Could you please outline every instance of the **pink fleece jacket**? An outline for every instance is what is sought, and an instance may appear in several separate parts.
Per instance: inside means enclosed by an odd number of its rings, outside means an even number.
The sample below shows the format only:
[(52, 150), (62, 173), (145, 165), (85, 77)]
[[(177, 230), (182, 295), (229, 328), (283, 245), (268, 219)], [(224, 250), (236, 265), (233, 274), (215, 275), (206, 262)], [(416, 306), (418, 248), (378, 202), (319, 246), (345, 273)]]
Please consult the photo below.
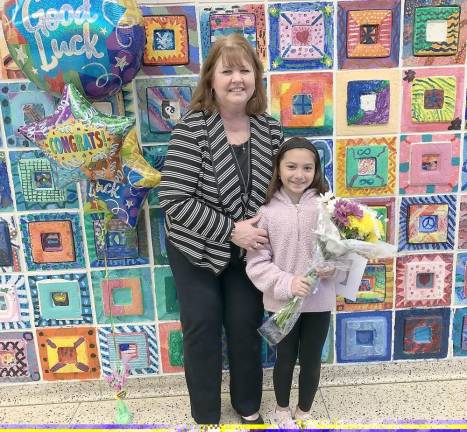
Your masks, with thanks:
[[(292, 298), (291, 285), (293, 277), (297, 275), (302, 276), (308, 271), (315, 248), (316, 237), (312, 232), (316, 227), (318, 217), (317, 212), (317, 197), (316, 190), (312, 189), (305, 191), (298, 204), (294, 204), (282, 188), (275, 193), (270, 203), (261, 207), (259, 211), (261, 218), (257, 226), (268, 231), (269, 244), (260, 249), (248, 252), (246, 270), (249, 277), (258, 289), (263, 292), (263, 301), (266, 311), (276, 312)], [(335, 282), (334, 277), (318, 281), (319, 286), (316, 294), (310, 293), (304, 300), (301, 312), (316, 312), (333, 310), (335, 306)]]

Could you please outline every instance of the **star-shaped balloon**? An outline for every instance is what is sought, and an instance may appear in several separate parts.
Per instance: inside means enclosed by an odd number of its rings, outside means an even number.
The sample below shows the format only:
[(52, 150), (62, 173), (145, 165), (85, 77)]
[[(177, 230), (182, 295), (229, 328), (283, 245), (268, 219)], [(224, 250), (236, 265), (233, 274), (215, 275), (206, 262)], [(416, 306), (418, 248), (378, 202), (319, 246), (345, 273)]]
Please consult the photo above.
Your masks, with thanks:
[(54, 114), (40, 121), (27, 124), (19, 128), (19, 132), (38, 145), (46, 155), (60, 166), (61, 185), (76, 181), (77, 174), (92, 180), (103, 179), (118, 182), (125, 182), (125, 176), (122, 168), (120, 152), (124, 138), (134, 124), (134, 119), (120, 116), (115, 116), (98, 112), (79, 92), (73, 84), (67, 84)]
[(91, 212), (102, 209), (127, 223), (130, 227), (135, 227), (142, 207), (150, 190), (159, 184), (161, 176), (159, 172), (155, 169), (144, 159), (137, 141), (136, 131), (134, 127), (126, 137), (121, 151), (123, 167), (127, 182), (123, 184), (115, 182), (100, 180), (93, 182), (88, 182), (85, 212)]

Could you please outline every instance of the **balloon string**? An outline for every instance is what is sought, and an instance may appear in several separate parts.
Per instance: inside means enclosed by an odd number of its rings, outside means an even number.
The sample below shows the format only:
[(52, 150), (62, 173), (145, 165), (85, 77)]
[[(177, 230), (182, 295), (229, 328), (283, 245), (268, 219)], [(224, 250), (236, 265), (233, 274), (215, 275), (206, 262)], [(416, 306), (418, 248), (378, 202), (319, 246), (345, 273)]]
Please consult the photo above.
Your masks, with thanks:
[(114, 348), (116, 355), (116, 362), (117, 360), (116, 368), (117, 370), (123, 366), (122, 362), (121, 362), (119, 350), (117, 348), (117, 344), (115, 334), (115, 326), (113, 314), (112, 309), (112, 291), (109, 287), (109, 271), (107, 257), (107, 244), (106, 239), (109, 231), (108, 227), (110, 220), (104, 216), (104, 221), (105, 221), (103, 229), (101, 233), (100, 240), (104, 250), (104, 277), (105, 285), (107, 288), (107, 294), (108, 296), (107, 303), (109, 306), (110, 312), (109, 316), (110, 318), (111, 330)]

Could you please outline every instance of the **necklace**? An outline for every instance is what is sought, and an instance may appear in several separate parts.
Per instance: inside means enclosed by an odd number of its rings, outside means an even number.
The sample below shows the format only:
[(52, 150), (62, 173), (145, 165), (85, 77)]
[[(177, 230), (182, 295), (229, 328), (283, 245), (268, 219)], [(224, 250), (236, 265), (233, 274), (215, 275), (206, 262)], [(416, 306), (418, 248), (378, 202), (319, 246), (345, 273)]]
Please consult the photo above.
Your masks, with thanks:
[(241, 145), (241, 146), (243, 151), (247, 150), (247, 173), (248, 171), (246, 182), (238, 159), (235, 151), (231, 144), (230, 147), (234, 159), (238, 174), (243, 186), (243, 192), (241, 193), (241, 197), (242, 205), (245, 212), (249, 198), (249, 193), (248, 188), (250, 180), (250, 174), (251, 170), (250, 163), (250, 139)]

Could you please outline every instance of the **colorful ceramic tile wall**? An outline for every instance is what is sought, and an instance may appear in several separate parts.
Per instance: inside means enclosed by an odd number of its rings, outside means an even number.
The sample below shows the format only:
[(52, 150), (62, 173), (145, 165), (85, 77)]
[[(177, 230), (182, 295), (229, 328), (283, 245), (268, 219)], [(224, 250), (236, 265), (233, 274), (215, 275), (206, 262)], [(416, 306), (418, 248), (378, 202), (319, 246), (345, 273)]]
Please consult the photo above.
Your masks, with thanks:
[[(135, 117), (144, 157), (159, 170), (163, 165), (171, 130), (186, 111), (211, 43), (221, 36), (239, 32), (249, 40), (264, 65), (270, 113), (282, 122), (286, 136), (307, 136), (318, 148), (328, 185), (339, 196), (351, 197), (371, 207), (384, 218), (385, 239), (398, 247), (395, 258), (368, 262), (355, 302), (339, 297), (322, 358), (326, 364), (435, 359), (467, 356), (467, 168), (465, 63), (467, 30), (467, 0), (405, 0), (282, 2), (266, 1), (232, 3), (181, 0), (141, 3), (147, 39), (141, 72), (122, 92), (94, 106), (105, 112)], [(0, 383), (102, 378), (121, 357), (127, 359), (132, 376), (183, 373), (183, 342), (176, 289), (167, 257), (163, 224), (165, 212), (160, 208), (157, 188), (151, 192), (136, 229), (130, 229), (115, 218), (104, 236), (102, 212), (84, 213), (80, 184), (59, 188), (54, 183), (50, 162), (33, 143), (16, 133), (19, 126), (52, 114), (58, 100), (25, 80), (10, 58), (4, 57), (0, 87)], [(265, 343), (263, 349), (264, 367), (272, 366), (276, 352)]]

